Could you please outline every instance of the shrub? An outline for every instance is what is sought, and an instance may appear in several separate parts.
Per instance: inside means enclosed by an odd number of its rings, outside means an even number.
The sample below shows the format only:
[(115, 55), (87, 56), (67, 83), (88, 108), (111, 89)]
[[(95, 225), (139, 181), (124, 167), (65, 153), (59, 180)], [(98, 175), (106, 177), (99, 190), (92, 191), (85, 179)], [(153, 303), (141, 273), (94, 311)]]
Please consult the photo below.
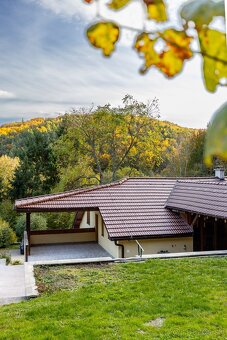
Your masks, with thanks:
[(16, 236), (13, 230), (9, 227), (9, 223), (1, 219), (0, 220), (0, 248), (4, 248), (7, 247), (11, 244), (15, 242), (16, 242)]
[[(43, 217), (43, 216), (35, 214), (31, 215), (31, 230), (45, 230), (47, 226), (47, 223), (46, 218)], [(24, 230), (26, 229), (26, 219), (25, 215), (23, 215), (17, 218), (15, 229), (16, 231), (16, 233), (19, 239), (22, 239), (23, 237)]]
[(14, 230), (15, 230), (15, 226), (17, 217), (18, 217), (18, 213), (13, 209), (13, 203), (9, 200), (5, 200), (0, 203), (0, 218), (1, 218), (9, 223), (9, 226)]
[(5, 259), (6, 261), (6, 265), (9, 265), (11, 262), (11, 255), (7, 252), (1, 252), (0, 255), (0, 259)]

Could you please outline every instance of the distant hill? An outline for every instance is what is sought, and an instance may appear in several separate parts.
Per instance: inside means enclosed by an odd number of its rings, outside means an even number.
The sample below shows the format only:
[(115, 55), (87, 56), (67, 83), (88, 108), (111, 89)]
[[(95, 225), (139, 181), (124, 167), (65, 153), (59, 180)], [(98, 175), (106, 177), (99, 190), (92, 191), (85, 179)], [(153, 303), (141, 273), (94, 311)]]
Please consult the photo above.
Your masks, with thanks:
[(0, 125), (0, 135), (4, 135), (6, 136), (10, 134), (14, 134), (22, 132), (22, 131), (27, 129), (36, 127), (37, 128), (43, 126), (48, 125), (48, 122), (54, 121), (55, 122), (60, 121), (60, 118), (50, 118), (46, 119), (44, 118), (38, 117), (26, 121), (18, 122), (13, 122)]

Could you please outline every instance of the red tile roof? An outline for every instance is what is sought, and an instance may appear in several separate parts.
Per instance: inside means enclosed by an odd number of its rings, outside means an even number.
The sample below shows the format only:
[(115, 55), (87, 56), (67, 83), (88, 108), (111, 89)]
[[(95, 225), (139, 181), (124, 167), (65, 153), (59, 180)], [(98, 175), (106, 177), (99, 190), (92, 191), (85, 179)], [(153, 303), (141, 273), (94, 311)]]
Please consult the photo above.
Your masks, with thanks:
[(227, 218), (227, 180), (222, 180), (214, 179), (211, 181), (205, 179), (203, 180), (178, 180), (175, 185), (171, 192), (166, 204), (166, 208), (196, 213), (203, 215), (215, 217), (220, 218)]
[(74, 211), (83, 209), (87, 209), (99, 210), (102, 216), (108, 232), (109, 238), (112, 240), (120, 239), (161, 237), (182, 236), (187, 236), (192, 235), (193, 229), (176, 213), (164, 208), (168, 197), (175, 184), (176, 179), (150, 178), (130, 178), (121, 181), (88, 189), (77, 190), (60, 194), (42, 196), (24, 199), (16, 201), (15, 206), (17, 211), (28, 211), (32, 212), (39, 211)]

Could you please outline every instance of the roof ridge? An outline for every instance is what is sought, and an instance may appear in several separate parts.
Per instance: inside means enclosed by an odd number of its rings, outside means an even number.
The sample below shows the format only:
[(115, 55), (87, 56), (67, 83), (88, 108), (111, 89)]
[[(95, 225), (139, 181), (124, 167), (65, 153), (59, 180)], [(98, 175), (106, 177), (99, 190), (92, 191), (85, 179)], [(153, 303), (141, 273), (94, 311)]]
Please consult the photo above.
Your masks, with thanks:
[(53, 194), (48, 194), (40, 196), (31, 197), (19, 199), (15, 201), (15, 207), (20, 207), (27, 203), (31, 200), (30, 204), (48, 202), (56, 198), (56, 199), (64, 197), (68, 197), (76, 195), (81, 193), (88, 192), (96, 190), (107, 187), (111, 187), (117, 185), (119, 185), (126, 181), (129, 178), (124, 178), (124, 179), (110, 183), (106, 184), (98, 185), (88, 188), (81, 189), (77, 189), (65, 192)]
[(204, 184), (219, 185), (227, 185), (227, 181), (225, 180), (220, 180), (216, 179), (218, 180), (214, 182), (214, 181), (209, 182), (205, 181), (201, 181), (197, 182), (194, 180), (195, 181), (191, 180), (177, 180), (177, 183), (189, 183), (198, 184), (196, 185), (200, 184)]
[(190, 179), (196, 179), (194, 180), (199, 179), (214, 179), (216, 178), (212, 176), (200, 177), (194, 177), (196, 176), (188, 177), (190, 176), (186, 177), (181, 177), (177, 176), (173, 177), (174, 176), (169, 177), (165, 176), (164, 177), (160, 176), (161, 177), (149, 176), (137, 176), (139, 177), (131, 176), (133, 177), (128, 177), (128, 180), (133, 179), (155, 179), (166, 180), (164, 179), (168, 180), (172, 179), (177, 180), (183, 178), (183, 180)]

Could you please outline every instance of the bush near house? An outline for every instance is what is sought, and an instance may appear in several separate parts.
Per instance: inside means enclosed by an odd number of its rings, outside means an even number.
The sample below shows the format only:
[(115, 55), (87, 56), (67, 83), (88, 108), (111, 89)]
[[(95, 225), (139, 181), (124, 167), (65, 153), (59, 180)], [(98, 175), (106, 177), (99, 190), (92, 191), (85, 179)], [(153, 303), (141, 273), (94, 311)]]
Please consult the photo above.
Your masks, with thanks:
[(9, 246), (11, 244), (15, 242), (16, 242), (16, 235), (13, 230), (9, 227), (9, 223), (1, 219), (0, 220), (0, 248), (4, 248)]
[[(34, 215), (36, 214), (32, 215), (31, 216), (31, 230), (43, 230), (47, 229), (47, 223), (46, 218), (40, 215)], [(17, 236), (20, 240), (23, 238), (23, 234), (25, 229), (26, 229), (26, 219), (25, 215), (20, 215), (22, 216), (18, 217), (15, 228)]]

